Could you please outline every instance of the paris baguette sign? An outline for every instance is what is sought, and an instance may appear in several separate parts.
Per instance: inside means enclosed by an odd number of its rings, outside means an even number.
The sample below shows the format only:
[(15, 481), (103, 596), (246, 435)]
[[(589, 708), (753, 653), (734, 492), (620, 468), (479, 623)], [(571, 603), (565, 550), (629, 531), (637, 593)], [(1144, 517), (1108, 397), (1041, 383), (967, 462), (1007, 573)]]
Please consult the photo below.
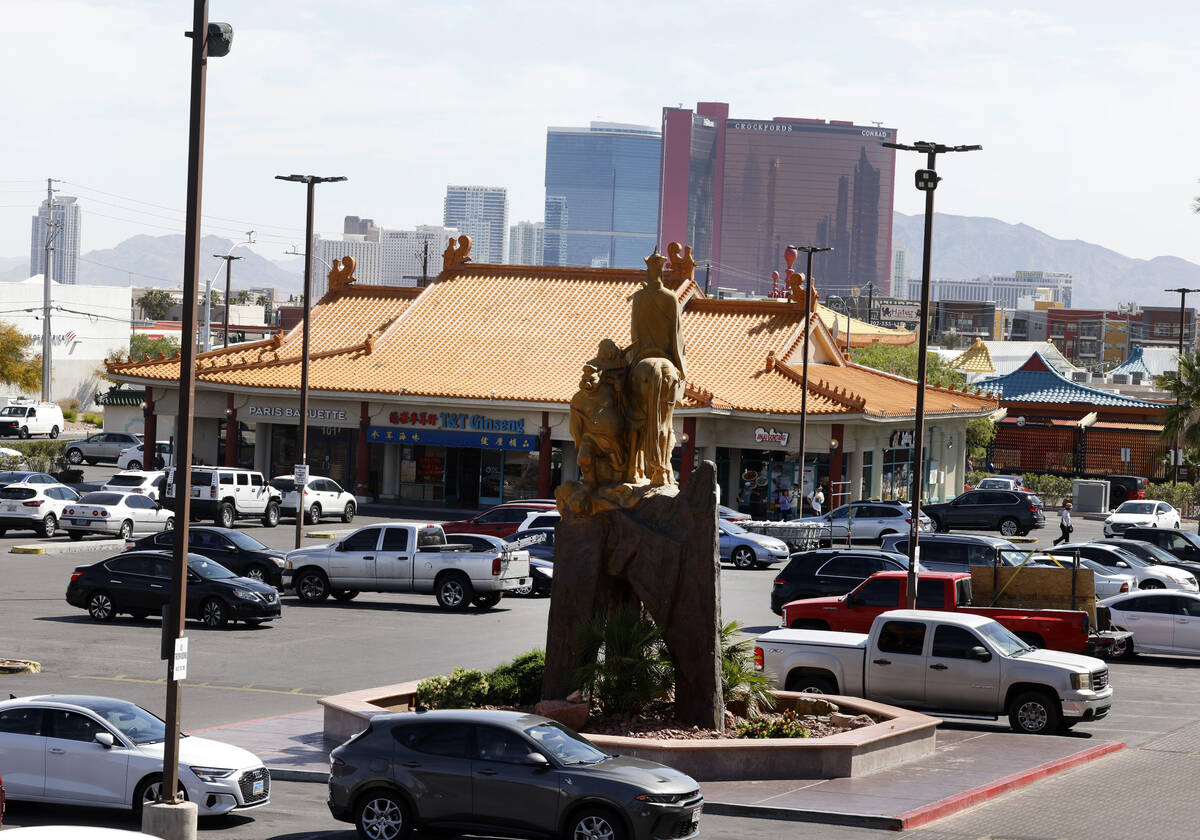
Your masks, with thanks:
[(755, 439), (756, 443), (777, 443), (782, 446), (786, 446), (790, 434), (786, 432), (778, 432), (773, 428), (765, 429), (758, 426), (755, 430)]

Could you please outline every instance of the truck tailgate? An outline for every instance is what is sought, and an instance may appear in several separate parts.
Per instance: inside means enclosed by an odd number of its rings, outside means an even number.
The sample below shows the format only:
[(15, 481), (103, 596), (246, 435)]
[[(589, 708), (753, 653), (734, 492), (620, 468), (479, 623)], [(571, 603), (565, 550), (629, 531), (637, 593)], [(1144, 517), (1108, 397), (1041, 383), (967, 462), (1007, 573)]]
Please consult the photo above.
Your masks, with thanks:
[(517, 550), (504, 553), (502, 557), (502, 566), (500, 578), (505, 580), (527, 578), (531, 575), (528, 551)]

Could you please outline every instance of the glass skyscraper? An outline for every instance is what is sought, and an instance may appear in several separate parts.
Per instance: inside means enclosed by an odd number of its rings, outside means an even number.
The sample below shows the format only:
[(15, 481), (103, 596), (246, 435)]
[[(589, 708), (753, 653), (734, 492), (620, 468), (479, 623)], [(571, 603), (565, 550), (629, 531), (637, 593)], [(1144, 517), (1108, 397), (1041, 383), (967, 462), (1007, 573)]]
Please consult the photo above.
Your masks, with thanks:
[(548, 128), (545, 179), (546, 195), (543, 264), (627, 268), (644, 267), (644, 258), (654, 249), (658, 214), (661, 133), (652, 127), (600, 122), (592, 122), (588, 128)]
[(471, 257), (474, 262), (481, 263), (501, 264), (507, 261), (508, 207), (507, 189), (498, 187), (449, 185), (446, 190), (443, 225), (448, 228), (454, 228), (472, 237)]
[(664, 107), (661, 240), (691, 243), (697, 262), (712, 261), (712, 283), (760, 294), (771, 291), (771, 271), (785, 269), (783, 253), (789, 244), (833, 247), (833, 252), (816, 257), (814, 271), (818, 293), (843, 295), (872, 282), (877, 294), (887, 294), (889, 284), (895, 155), (880, 142), (896, 140), (896, 130), (847, 122), (775, 117), (770, 120), (731, 119), (726, 103), (699, 103), (696, 110)]

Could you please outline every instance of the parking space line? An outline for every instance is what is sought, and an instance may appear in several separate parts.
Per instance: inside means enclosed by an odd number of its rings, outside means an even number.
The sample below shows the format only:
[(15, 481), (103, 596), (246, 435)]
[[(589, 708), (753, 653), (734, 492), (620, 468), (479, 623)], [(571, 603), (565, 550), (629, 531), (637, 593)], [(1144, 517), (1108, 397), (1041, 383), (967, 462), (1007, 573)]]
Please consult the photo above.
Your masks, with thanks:
[[(325, 694), (306, 692), (299, 688), (289, 689), (274, 689), (255, 687), (250, 685), (242, 686), (223, 685), (189, 680), (186, 684), (190, 687), (200, 687), (221, 690), (276, 694), (296, 696), (321, 697)], [(165, 685), (165, 679), (150, 679), (85, 675), (74, 675), (74, 679), (82, 679), (124, 682), (153, 685)]]

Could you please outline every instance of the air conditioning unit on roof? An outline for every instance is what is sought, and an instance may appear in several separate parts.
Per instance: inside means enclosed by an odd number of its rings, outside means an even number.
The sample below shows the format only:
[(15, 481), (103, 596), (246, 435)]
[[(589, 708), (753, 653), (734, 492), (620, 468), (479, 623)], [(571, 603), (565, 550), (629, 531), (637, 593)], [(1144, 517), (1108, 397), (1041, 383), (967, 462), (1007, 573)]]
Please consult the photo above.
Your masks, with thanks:
[(1072, 371), (1071, 376), (1073, 382), (1080, 383), (1088, 383), (1090, 380), (1090, 373), (1087, 371), (1081, 370), (1079, 371)]
[(1126, 373), (1114, 373), (1111, 377), (1112, 383), (1116, 385), (1126, 385), (1130, 384), (1130, 375)]

